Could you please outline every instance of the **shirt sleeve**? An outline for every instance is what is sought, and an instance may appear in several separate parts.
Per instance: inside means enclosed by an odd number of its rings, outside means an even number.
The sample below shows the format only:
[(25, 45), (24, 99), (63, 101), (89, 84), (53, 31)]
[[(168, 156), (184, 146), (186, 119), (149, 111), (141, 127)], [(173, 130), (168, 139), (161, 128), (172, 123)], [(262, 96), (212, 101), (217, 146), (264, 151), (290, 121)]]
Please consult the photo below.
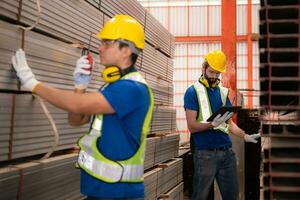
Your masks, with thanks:
[(197, 95), (193, 86), (190, 86), (186, 91), (184, 97), (184, 108), (185, 110), (188, 109), (196, 111), (198, 111), (199, 108)]
[(141, 98), (144, 96), (145, 92), (144, 90), (148, 90), (147, 89), (146, 85), (130, 80), (120, 80), (116, 82), (109, 85), (102, 91), (101, 91), (104, 96), (113, 108), (114, 109), (116, 114), (121, 118), (123, 117), (140, 106), (145, 104), (145, 102), (143, 102), (145, 98)]

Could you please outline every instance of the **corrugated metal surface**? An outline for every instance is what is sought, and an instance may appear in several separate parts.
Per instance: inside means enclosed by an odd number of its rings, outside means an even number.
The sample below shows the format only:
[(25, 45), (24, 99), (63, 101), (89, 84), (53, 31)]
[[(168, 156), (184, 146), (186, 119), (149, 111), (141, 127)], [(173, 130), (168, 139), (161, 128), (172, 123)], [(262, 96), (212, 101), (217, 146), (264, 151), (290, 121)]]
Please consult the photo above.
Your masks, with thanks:
[(209, 23), (209, 30), (208, 35), (210, 36), (221, 35), (221, 6), (209, 6)]
[(236, 11), (237, 17), (236, 15), (237, 23), (237, 31), (236, 29), (237, 35), (246, 35), (247, 33), (247, 5), (237, 5), (237, 11), (236, 9), (237, 13)]
[[(187, 7), (174, 7), (170, 9), (170, 32), (175, 36), (184, 36), (188, 35), (188, 23), (187, 25), (188, 20), (187, 11)], [(164, 16), (167, 17), (169, 16)]]
[(150, 9), (150, 12), (166, 29), (170, 30), (169, 23), (169, 17), (165, 17), (169, 15), (169, 9), (166, 7), (155, 7)]
[[(189, 16), (190, 22), (190, 28), (189, 30), (190, 36), (204, 36), (208, 35), (208, 29), (207, 31), (208, 23), (209, 23), (207, 18), (208, 16), (208, 6), (197, 6), (193, 7), (190, 7), (189, 13), (190, 12)], [(201, 15), (198, 14), (201, 13)]]

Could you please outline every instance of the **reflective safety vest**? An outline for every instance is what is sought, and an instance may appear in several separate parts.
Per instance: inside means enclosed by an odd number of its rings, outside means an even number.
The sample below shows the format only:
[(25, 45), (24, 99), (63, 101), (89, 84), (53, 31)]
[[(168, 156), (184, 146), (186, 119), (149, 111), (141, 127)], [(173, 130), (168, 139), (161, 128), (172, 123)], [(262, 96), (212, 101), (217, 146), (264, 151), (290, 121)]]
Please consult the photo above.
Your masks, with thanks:
[(143, 77), (137, 72), (132, 72), (120, 78), (139, 82), (146, 85), (148, 89), (150, 98), (150, 104), (146, 115), (143, 124), (141, 138), (141, 142), (139, 147), (136, 153), (131, 157), (126, 160), (119, 161), (107, 159), (98, 149), (97, 146), (97, 140), (102, 134), (102, 130), (103, 115), (101, 114), (95, 116), (89, 133), (82, 137), (79, 141), (80, 150), (78, 158), (77, 165), (78, 166), (90, 175), (96, 178), (108, 183), (125, 182), (142, 182), (143, 180), (145, 147), (146, 139), (149, 128), (151, 121), (153, 109), (154, 100), (153, 99), (153, 94), (150, 88), (147, 84)]
[[(200, 122), (206, 122), (206, 121), (212, 114), (211, 106), (210, 101), (208, 96), (207, 91), (205, 86), (199, 82), (197, 82), (193, 85), (197, 95), (199, 108), (198, 112), (198, 116), (197, 121)], [(225, 106), (228, 95), (229, 90), (227, 88), (220, 86), (218, 86), (220, 90), (220, 94), (222, 102), (222, 105)], [(228, 125), (224, 122), (214, 129), (220, 130), (225, 133), (228, 134)]]

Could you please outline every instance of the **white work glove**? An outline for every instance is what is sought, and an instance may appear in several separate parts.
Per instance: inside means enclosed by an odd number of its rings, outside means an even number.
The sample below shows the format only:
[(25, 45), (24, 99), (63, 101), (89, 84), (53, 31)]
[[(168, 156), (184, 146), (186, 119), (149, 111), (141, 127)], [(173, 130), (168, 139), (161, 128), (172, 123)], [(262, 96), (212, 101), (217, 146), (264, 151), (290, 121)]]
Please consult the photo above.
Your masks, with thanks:
[(91, 75), (93, 64), (94, 64), (93, 59), (90, 55), (84, 55), (78, 59), (76, 63), (76, 67), (73, 74), (74, 78), (75, 86), (75, 88), (80, 89), (82, 90), (87, 88), (91, 80)]
[(255, 134), (250, 135), (246, 134), (244, 137), (244, 141), (247, 142), (257, 143), (257, 139), (261, 137), (260, 133)]
[(214, 128), (218, 127), (219, 125), (225, 122), (229, 119), (234, 115), (234, 112), (228, 112), (227, 110), (227, 112), (223, 114), (224, 115), (219, 114), (213, 119), (212, 123), (211, 123)]
[(12, 63), (15, 70), (19, 79), (23, 87), (28, 90), (33, 91), (34, 89), (40, 82), (35, 79), (35, 77), (27, 63), (25, 53), (22, 49), (18, 49), (20, 50), (17, 50), (15, 56), (12, 57)]

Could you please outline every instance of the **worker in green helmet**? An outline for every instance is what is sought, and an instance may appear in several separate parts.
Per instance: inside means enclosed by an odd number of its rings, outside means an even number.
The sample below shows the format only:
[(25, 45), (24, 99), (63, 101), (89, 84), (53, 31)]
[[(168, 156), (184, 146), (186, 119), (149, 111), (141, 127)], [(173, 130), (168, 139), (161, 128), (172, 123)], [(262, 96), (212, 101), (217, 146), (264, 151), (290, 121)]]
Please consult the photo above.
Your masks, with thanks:
[(232, 149), (232, 143), (229, 136), (231, 133), (241, 138), (247, 142), (256, 143), (261, 134), (248, 135), (234, 123), (231, 119), (234, 113), (229, 111), (218, 115), (211, 121), (206, 120), (222, 106), (232, 106), (228, 96), (228, 89), (219, 85), (219, 76), (226, 71), (226, 56), (221, 50), (213, 50), (206, 55), (202, 67), (202, 74), (198, 81), (186, 90), (184, 98), (184, 106), (186, 113), (186, 117), (188, 128), (191, 133), (191, 144), (193, 156), (194, 169), (193, 182), (193, 189), (192, 200), (206, 200), (215, 178), (219, 187), (223, 200), (236, 200), (238, 197), (238, 190), (237, 167), (235, 155)]
[(85, 91), (91, 79), (91, 68), (93, 63), (87, 54), (78, 59), (74, 73), (75, 88), (73, 92), (56, 89), (48, 86), (36, 79), (27, 63), (24, 50), (19, 49), (11, 60), (23, 87), (31, 91), (56, 106), (69, 112), (69, 121), (71, 125), (77, 126), (89, 123), (92, 117), (90, 129), (78, 142), (80, 149), (77, 165), (81, 170), (81, 191), (89, 200), (112, 199), (144, 199), (144, 187), (143, 178), (144, 168), (143, 164), (145, 152), (146, 138), (152, 116), (153, 106), (153, 94), (147, 83), (134, 66), (139, 54), (144, 48), (145, 42), (143, 28), (134, 18), (126, 15), (116, 15), (107, 22), (97, 36), (100, 40), (99, 52), (101, 64), (105, 66), (103, 78), (107, 84), (97, 92), (86, 93)]

